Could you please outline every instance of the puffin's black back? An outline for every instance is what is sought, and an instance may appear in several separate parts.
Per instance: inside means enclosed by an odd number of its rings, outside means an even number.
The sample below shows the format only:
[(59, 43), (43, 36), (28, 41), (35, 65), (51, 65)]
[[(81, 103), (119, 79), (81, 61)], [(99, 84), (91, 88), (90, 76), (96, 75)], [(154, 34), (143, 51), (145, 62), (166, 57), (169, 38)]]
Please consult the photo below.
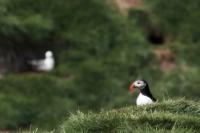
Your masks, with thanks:
[(140, 91), (143, 95), (147, 96), (153, 100), (154, 102), (157, 101), (153, 96), (150, 91), (148, 83), (144, 80), (143, 80), (146, 84), (146, 85), (144, 89), (140, 89)]

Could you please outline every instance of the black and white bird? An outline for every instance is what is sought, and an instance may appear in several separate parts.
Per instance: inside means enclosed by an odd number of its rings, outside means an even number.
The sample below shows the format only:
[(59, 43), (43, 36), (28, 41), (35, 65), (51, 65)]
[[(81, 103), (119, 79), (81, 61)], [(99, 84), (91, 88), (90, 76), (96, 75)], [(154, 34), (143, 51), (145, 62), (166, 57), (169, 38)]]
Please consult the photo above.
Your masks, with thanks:
[(42, 71), (47, 72), (53, 70), (55, 65), (55, 61), (53, 56), (53, 52), (51, 51), (46, 51), (45, 54), (45, 58), (40, 60), (33, 60), (29, 62), (34, 68), (34, 69), (38, 71)]
[(138, 105), (142, 105), (151, 104), (155, 102), (156, 102), (156, 100), (151, 93), (150, 90), (148, 83), (144, 80), (138, 80), (134, 81), (131, 85), (129, 89), (132, 95), (132, 92), (133, 94), (135, 88), (138, 88), (140, 91), (140, 93), (138, 97), (137, 96), (136, 104)]

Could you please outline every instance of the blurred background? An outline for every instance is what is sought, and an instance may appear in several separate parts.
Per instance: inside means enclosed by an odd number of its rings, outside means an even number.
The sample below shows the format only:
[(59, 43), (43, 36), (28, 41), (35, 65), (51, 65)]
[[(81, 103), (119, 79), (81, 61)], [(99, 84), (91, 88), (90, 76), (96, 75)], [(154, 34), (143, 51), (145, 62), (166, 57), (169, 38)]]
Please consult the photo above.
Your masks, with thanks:
[[(112, 0), (25, 0), (0, 0), (0, 117), (0, 130), (11, 130), (26, 129), (32, 127), (38, 127), (42, 129), (53, 129), (70, 115), (69, 114), (80, 110), (84, 112), (93, 111), (98, 111), (102, 109), (117, 108), (135, 104), (135, 99), (138, 93), (137, 91), (132, 97), (128, 91), (129, 86), (132, 81), (138, 78), (142, 78), (148, 81), (155, 96), (159, 101), (170, 98), (183, 97), (194, 100), (199, 99), (200, 93), (200, 61), (199, 57), (200, 43), (200, 28), (197, 27), (200, 23), (200, 1), (181, 0)], [(45, 62), (50, 66), (45, 69)]]

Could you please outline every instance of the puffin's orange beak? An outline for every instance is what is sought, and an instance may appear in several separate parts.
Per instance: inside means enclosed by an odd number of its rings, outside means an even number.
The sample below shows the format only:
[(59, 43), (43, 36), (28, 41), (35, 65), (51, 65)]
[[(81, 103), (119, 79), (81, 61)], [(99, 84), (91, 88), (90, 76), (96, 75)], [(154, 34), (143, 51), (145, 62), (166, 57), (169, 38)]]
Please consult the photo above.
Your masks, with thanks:
[(134, 83), (134, 81), (130, 86), (129, 90), (132, 95), (133, 93), (135, 88)]

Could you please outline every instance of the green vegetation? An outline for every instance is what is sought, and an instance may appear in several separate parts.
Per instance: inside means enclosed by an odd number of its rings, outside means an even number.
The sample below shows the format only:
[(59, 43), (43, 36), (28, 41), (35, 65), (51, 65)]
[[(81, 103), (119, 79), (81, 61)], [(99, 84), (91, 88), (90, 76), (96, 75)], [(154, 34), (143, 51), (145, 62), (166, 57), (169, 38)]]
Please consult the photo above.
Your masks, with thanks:
[[(199, 132), (200, 124), (200, 106), (199, 102), (190, 101), (183, 99), (176, 100), (168, 100), (151, 105), (136, 107), (137, 106), (132, 106), (118, 109), (114, 109), (109, 111), (102, 111), (99, 113), (90, 113), (86, 114), (81, 112), (77, 112), (77, 114), (73, 114), (57, 129), (51, 132), (56, 133), (64, 133), (71, 132), (69, 133), (86, 132), (114, 132), (119, 133), (134, 132), (138, 133), (142, 132), (149, 133), (158, 133), (162, 132), (169, 133), (183, 133), (187, 132), (192, 133)], [(40, 132), (39, 130), (34, 132)]]
[[(120, 13), (114, 3), (103, 0), (88, 0), (84, 1), (64, 0), (42, 0), (38, 1), (32, 0), (0, 0), (0, 68), (3, 59), (3, 65), (6, 69), (6, 76), (0, 80), (0, 124), (0, 129), (15, 130), (21, 128), (37, 127), (42, 130), (50, 129), (55, 129), (69, 114), (79, 110), (82, 112), (94, 111), (95, 112), (104, 109), (118, 108), (134, 104), (137, 93), (132, 97), (128, 93), (129, 84), (136, 78), (142, 78), (148, 81), (155, 97), (159, 99), (175, 97), (184, 97), (188, 99), (199, 99), (200, 91), (199, 65), (200, 61), (198, 55), (200, 45), (200, 41), (198, 37), (200, 33), (198, 26), (200, 21), (199, 2), (197, 1), (182, 0), (181, 2), (177, 0), (164, 1), (160, 0), (149, 1), (145, 1), (143, 7), (130, 10), (127, 17)], [(172, 132), (185, 131), (190, 132), (197, 131), (199, 116), (199, 105), (195, 107), (191, 102), (182, 100), (178, 101), (170, 101), (150, 106), (137, 108), (133, 107), (105, 112), (98, 114), (89, 114), (79, 113), (69, 118), (63, 125), (63, 132), (68, 130), (75, 131), (79, 129), (83, 132), (99, 130), (111, 132), (128, 132), (134, 129), (138, 131), (167, 132)], [(56, 67), (51, 73), (19, 73), (29, 71), (27, 61), (34, 58), (40, 58), (47, 49), (53, 50), (56, 58)], [(172, 69), (162, 70), (160, 61), (155, 52), (157, 49), (162, 50), (168, 50), (173, 53), (173, 58), (169, 61), (174, 66)], [(193, 111), (190, 115), (188, 111), (182, 112), (179, 111), (186, 109)], [(158, 43), (155, 43), (159, 37), (162, 40)], [(151, 116), (147, 116), (147, 112), (151, 112)], [(156, 122), (151, 126), (150, 121)], [(137, 111), (144, 112), (138, 115)], [(170, 124), (163, 124), (168, 121)], [(144, 126), (144, 130), (139, 127)], [(192, 126), (186, 127), (187, 124)]]
[(200, 124), (200, 104), (196, 102), (188, 101), (184, 99), (180, 99), (178, 100), (170, 100), (158, 103), (152, 105), (137, 107), (136, 106), (128, 107), (123, 108), (109, 111), (103, 111), (96, 114), (92, 113), (86, 114), (79, 112), (75, 115), (71, 115), (67, 121), (63, 123), (58, 132), (62, 133), (69, 132), (73, 133), (74, 132), (150, 132), (162, 132), (160, 131), (169, 132), (199, 132)]
[(185, 0), (181, 1), (181, 2), (177, 0), (165, 1), (157, 0), (151, 1), (145, 0), (149, 9), (151, 17), (153, 18), (154, 23), (160, 24), (160, 28), (170, 35), (173, 39), (179, 39), (183, 41), (188, 41), (188, 43), (194, 42), (198, 42), (199, 41), (199, 37), (200, 31), (197, 27), (198, 27), (200, 21), (199, 16), (200, 18), (200, 13), (197, 11), (199, 7), (200, 1), (193, 1)]
[(2, 114), (0, 121), (0, 127), (3, 128), (15, 129), (19, 127), (22, 128), (26, 128), (32, 125), (43, 125), (43, 127), (49, 127), (59, 123), (62, 119), (62, 117), (68, 115), (68, 108), (70, 108), (74, 101), (70, 101), (65, 94), (67, 92), (66, 83), (63, 79), (63, 81), (51, 76), (26, 75), (22, 75), (17, 78), (14, 76), (10, 76), (6, 78), (1, 80), (0, 86), (1, 90), (0, 99), (1, 106), (0, 107), (0, 114)]

